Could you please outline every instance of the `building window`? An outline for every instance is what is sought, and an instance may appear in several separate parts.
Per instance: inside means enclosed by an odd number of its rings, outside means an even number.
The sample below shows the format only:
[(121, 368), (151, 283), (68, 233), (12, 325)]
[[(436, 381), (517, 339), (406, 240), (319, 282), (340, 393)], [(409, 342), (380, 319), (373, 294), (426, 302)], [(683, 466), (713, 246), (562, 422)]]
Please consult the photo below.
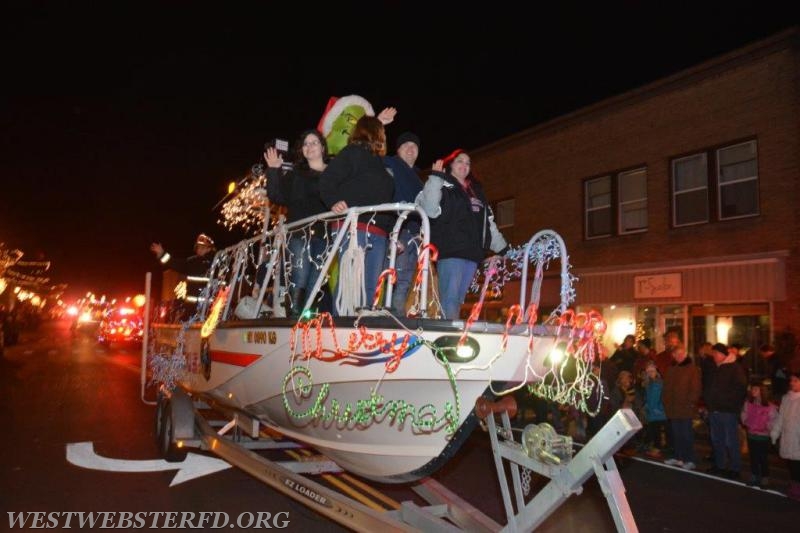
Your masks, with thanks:
[(645, 168), (639, 168), (585, 181), (585, 237), (591, 239), (646, 231), (648, 226), (647, 218), (647, 173)]
[(672, 162), (672, 222), (675, 227), (707, 223), (712, 219), (712, 215), (717, 220), (727, 220), (755, 216), (759, 215), (757, 144), (755, 140), (675, 159)]
[(706, 154), (702, 153), (678, 159), (672, 161), (673, 221), (673, 226), (682, 226), (705, 223), (709, 221), (708, 179), (708, 170)]
[(500, 228), (506, 228), (514, 226), (514, 213), (515, 201), (514, 198), (497, 202), (494, 212), (495, 216), (495, 221), (499, 229)]
[(619, 233), (622, 234), (639, 232), (647, 230), (647, 176), (645, 168), (631, 171), (620, 173), (617, 180), (619, 201), (618, 207), (619, 217)]
[(756, 141), (751, 141), (717, 150), (718, 211), (720, 220), (725, 220), (759, 215), (758, 176), (756, 149)]
[(605, 176), (603, 177), (589, 180), (585, 182), (585, 202), (586, 238), (589, 239), (601, 237), (606, 237), (611, 235), (611, 213), (612, 209), (611, 196), (611, 176)]

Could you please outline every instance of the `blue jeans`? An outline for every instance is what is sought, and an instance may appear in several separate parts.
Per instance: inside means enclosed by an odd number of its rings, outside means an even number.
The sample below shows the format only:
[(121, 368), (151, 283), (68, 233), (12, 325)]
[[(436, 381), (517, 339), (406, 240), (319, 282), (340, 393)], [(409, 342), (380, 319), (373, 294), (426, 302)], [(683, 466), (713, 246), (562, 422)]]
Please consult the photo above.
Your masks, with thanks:
[[(398, 317), (405, 317), (405, 305), (408, 293), (413, 283), (418, 257), (418, 251), (417, 242), (412, 242), (416, 234), (407, 229), (402, 228), (398, 236), (398, 244), (402, 244), (405, 248), (404, 253), (398, 253), (395, 258), (396, 282), (393, 288), (391, 310), (394, 315)], [(385, 266), (388, 269), (388, 257)]]
[(737, 472), (741, 471), (741, 456), (738, 429), (739, 416), (735, 413), (714, 411), (709, 414), (712, 445), (713, 445), (715, 465), (717, 469), (724, 470), (726, 465), (726, 457), (728, 460), (728, 469)]
[(458, 319), (460, 315), (460, 308), (463, 303), (478, 266), (476, 262), (470, 260), (458, 258), (447, 258), (438, 260), (437, 267), (440, 298), (445, 318), (452, 320)]
[(689, 462), (696, 463), (694, 448), (694, 436), (691, 419), (671, 419), (670, 422), (672, 427), (674, 443), (674, 457), (679, 460), (683, 461), (684, 463)]
[[(371, 307), (378, 279), (383, 269), (386, 254), (387, 244), (387, 238), (360, 230), (357, 230), (357, 242), (360, 247), (365, 249), (365, 260), (364, 271), (366, 294), (367, 301), (363, 304), (367, 307)], [(349, 233), (344, 239), (339, 250), (340, 261), (343, 253), (349, 248)], [(337, 301), (341, 284), (337, 282)], [(338, 313), (335, 308), (334, 312), (338, 317)]]
[(312, 257), (315, 263), (321, 265), (323, 259), (321, 256), (325, 249), (325, 242), (321, 239), (312, 237), (307, 239), (300, 235), (290, 237), (288, 243), (288, 249), (291, 254), (291, 263), (290, 282), (298, 289), (311, 289), (316, 282), (319, 275), (319, 271), (316, 265), (311, 262)]

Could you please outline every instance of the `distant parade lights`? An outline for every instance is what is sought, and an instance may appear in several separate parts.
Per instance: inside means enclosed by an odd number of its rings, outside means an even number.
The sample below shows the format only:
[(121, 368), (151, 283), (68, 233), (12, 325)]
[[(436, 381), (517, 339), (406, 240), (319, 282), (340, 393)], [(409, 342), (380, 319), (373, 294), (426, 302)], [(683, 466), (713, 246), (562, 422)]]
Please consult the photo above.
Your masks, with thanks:
[[(125, 306), (119, 307), (120, 315), (132, 315), (136, 314), (136, 308), (140, 308), (144, 306), (146, 302), (146, 297), (142, 294), (137, 294), (133, 296), (127, 296), (123, 298), (113, 298), (109, 299), (103, 294), (98, 300), (91, 291), (86, 293), (86, 296), (78, 299), (73, 303), (69, 305), (59, 300), (58, 305), (65, 308), (66, 314), (73, 317), (78, 317), (79, 321), (83, 318), (85, 320), (90, 320), (92, 316), (82, 316), (87, 314), (87, 308), (97, 307), (99, 306), (105, 309), (109, 309), (124, 302)], [(92, 315), (90, 310), (87, 315)]]

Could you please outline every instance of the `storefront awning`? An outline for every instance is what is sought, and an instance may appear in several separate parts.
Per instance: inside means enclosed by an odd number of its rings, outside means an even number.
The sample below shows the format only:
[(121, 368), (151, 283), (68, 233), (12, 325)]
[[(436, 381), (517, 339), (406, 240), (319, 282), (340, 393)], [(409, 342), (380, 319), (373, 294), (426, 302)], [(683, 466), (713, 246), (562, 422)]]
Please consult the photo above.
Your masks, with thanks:
[(691, 303), (758, 302), (781, 301), (786, 299), (785, 261), (789, 254), (786, 250), (769, 253), (704, 259), (700, 261), (685, 261), (665, 263), (653, 263), (594, 269), (577, 269), (572, 272), (579, 278), (577, 285), (577, 303), (585, 305), (637, 303)]

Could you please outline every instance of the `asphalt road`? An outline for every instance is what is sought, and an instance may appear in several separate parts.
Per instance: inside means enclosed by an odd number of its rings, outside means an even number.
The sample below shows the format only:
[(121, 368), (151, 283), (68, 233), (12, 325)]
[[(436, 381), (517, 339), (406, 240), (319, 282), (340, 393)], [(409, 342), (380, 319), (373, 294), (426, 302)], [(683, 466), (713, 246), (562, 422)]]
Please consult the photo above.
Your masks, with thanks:
[[(0, 442), (0, 532), (9, 529), (8, 513), (33, 512), (127, 512), (131, 513), (180, 512), (225, 512), (234, 524), (228, 531), (250, 530), (234, 526), (236, 520), (242, 514), (242, 524), (259, 513), (288, 513), (287, 531), (345, 531), (327, 520), (234, 468), (170, 487), (175, 470), (143, 473), (126, 473), (91, 470), (74, 466), (66, 461), (66, 444), (91, 441), (97, 454), (108, 458), (138, 460), (158, 459), (153, 426), (154, 408), (139, 401), (139, 354), (135, 348), (114, 347), (108, 352), (99, 348), (90, 336), (81, 335), (71, 340), (66, 323), (44, 324), (39, 334), (24, 336), (20, 345), (7, 349), (0, 365), (0, 425), (7, 431)], [(147, 515), (146, 527), (152, 523), (155, 515)], [(276, 524), (281, 525), (287, 515), (281, 515)], [(159, 515), (157, 524), (164, 525), (164, 517)], [(65, 518), (61, 515), (59, 523), (63, 528)]]
[[(33, 512), (197, 513), (206, 512), (226, 513), (234, 526), (223, 528), (230, 531), (251, 530), (237, 527), (235, 521), (241, 516), (285, 513), (275, 525), (287, 520), (286, 531), (341, 531), (340, 527), (234, 468), (169, 487), (176, 470), (134, 473), (90, 470), (66, 462), (67, 444), (91, 441), (98, 456), (137, 461), (157, 459), (153, 433), (154, 408), (139, 401), (139, 353), (136, 348), (114, 347), (109, 351), (101, 350), (88, 335), (71, 338), (66, 323), (44, 324), (39, 332), (23, 336), (21, 344), (7, 349), (0, 362), (0, 423), (7, 432), (0, 441), (0, 531), (8, 529), (8, 513)], [(770, 529), (790, 531), (796, 528), (800, 505), (776, 493), (762, 491), (701, 474), (622, 457), (618, 462), (630, 505), (640, 531), (651, 532), (738, 531)], [(433, 477), (496, 521), (506, 523), (487, 436), (478, 429), (470, 438), (459, 453)], [(596, 481), (590, 479), (581, 495), (573, 496), (547, 520), (540, 530), (551, 532), (603, 532), (615, 530), (610, 511)], [(407, 486), (372, 486), (399, 502), (411, 499), (425, 505)], [(546, 480), (534, 477), (533, 487), (543, 486)]]

